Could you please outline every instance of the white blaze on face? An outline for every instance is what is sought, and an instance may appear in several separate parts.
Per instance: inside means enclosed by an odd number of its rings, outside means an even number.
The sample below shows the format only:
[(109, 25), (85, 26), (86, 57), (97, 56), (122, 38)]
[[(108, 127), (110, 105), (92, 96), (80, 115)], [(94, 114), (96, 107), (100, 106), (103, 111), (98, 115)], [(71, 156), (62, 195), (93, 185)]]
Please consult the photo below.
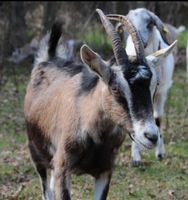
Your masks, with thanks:
[[(120, 89), (124, 92), (123, 93), (125, 96), (128, 106), (130, 112), (131, 112), (132, 102), (131, 97), (132, 99), (131, 95), (131, 91), (128, 83), (126, 79), (125, 79), (123, 74), (122, 71), (118, 71), (117, 75), (118, 79), (118, 82), (120, 82), (120, 86), (123, 87)], [(131, 113), (130, 114), (131, 116)]]

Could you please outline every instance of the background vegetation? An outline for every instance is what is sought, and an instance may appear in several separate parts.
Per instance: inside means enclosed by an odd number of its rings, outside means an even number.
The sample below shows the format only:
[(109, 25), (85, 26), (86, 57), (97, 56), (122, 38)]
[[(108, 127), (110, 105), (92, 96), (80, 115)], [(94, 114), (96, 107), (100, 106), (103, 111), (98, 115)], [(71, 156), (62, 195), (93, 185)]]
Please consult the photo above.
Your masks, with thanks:
[[(166, 2), (168, 1), (158, 2), (153, 1), (147, 2), (142, 1), (136, 2), (111, 2), (45, 2), (7, 2), (1, 1), (0, 4), (0, 200), (37, 200), (41, 199), (41, 192), (39, 179), (30, 160), (27, 144), (26, 132), (23, 113), (23, 101), (32, 66), (33, 57), (34, 53), (31, 53), (19, 62), (14, 62), (9, 59), (16, 50), (31, 42), (33, 38), (41, 38), (50, 27), (56, 17), (62, 16), (65, 22), (64, 27), (64, 35), (66, 40), (72, 38), (82, 40), (91, 46), (106, 58), (112, 53), (110, 44), (108, 39), (95, 12), (96, 7), (103, 9), (105, 13), (115, 13), (126, 14), (128, 10), (140, 7), (145, 7), (156, 13), (163, 20), (176, 26), (184, 25), (187, 29), (178, 37), (178, 47), (179, 45), (178, 60), (174, 74), (174, 82), (169, 94), (165, 109), (166, 113), (164, 117), (162, 125), (166, 147), (166, 156), (164, 160), (160, 162), (155, 159), (154, 151), (143, 153), (143, 162), (141, 166), (137, 168), (131, 168), (130, 149), (131, 140), (127, 137), (118, 155), (112, 179), (108, 200), (149, 200), (154, 199), (159, 200), (184, 200), (188, 199), (188, 194), (187, 190), (188, 186), (188, 85), (186, 81), (185, 47), (187, 42), (188, 34), (187, 2)], [(93, 179), (89, 176), (72, 177), (72, 192), (73, 199), (80, 200), (93, 199)]]

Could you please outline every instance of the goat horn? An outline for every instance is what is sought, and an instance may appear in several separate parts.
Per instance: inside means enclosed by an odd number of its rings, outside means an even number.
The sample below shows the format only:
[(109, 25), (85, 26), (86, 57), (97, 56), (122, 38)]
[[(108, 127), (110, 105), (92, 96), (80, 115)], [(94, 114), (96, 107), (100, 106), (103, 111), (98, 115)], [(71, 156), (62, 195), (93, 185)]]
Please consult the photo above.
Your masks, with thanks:
[(142, 61), (146, 62), (144, 51), (144, 47), (142, 42), (140, 36), (137, 31), (133, 24), (128, 20), (126, 16), (115, 14), (111, 14), (107, 15), (108, 19), (118, 21), (122, 23), (128, 30), (128, 31), (130, 34), (132, 38), (133, 42), (135, 46), (136, 52), (138, 59), (138, 60), (142, 62)]
[(165, 30), (167, 30), (164, 25), (164, 24), (158, 16), (157, 16), (152, 12), (148, 10), (147, 11), (148, 13), (151, 17), (154, 23), (160, 32), (163, 39), (165, 43), (167, 43), (169, 45), (171, 44), (168, 42), (167, 35), (166, 37), (167, 31)]
[(122, 45), (120, 37), (111, 23), (100, 9), (96, 9), (96, 11), (99, 15), (102, 23), (108, 35), (109, 35), (112, 42), (112, 45), (115, 58), (118, 65), (122, 65), (127, 67), (129, 66), (129, 62), (127, 54), (125, 50)]

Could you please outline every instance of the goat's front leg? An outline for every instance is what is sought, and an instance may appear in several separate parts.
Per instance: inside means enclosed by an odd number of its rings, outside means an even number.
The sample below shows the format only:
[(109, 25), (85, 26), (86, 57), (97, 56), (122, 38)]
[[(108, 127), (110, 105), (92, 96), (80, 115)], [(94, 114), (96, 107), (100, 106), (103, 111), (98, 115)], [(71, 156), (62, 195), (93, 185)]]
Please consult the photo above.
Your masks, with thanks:
[(136, 167), (140, 165), (141, 161), (141, 154), (140, 149), (138, 145), (139, 144), (136, 144), (133, 140), (131, 148), (132, 166), (135, 167)]
[(156, 150), (155, 154), (157, 159), (162, 160), (163, 159), (165, 154), (165, 150), (163, 138), (162, 134), (161, 130), (162, 131), (160, 128), (161, 124), (161, 118), (157, 117), (159, 118), (155, 118), (156, 124), (158, 127), (160, 131), (160, 139), (158, 143), (157, 144)]
[(168, 91), (166, 90), (156, 95), (154, 105), (154, 116), (156, 124), (158, 127), (160, 131), (160, 139), (157, 145), (155, 154), (157, 159), (161, 160), (164, 157), (165, 153), (165, 148), (162, 134), (161, 125), (161, 119), (163, 115), (164, 111), (165, 101), (166, 103), (167, 95)]
[(47, 173), (47, 169), (46, 167), (41, 160), (42, 154), (40, 150), (41, 149), (39, 149), (34, 145), (32, 141), (29, 141), (29, 147), (31, 158), (32, 160), (36, 170), (39, 175), (41, 182), (42, 189), (43, 191), (43, 195), (42, 199), (45, 200), (49, 200), (50, 198), (48, 196), (48, 190)]
[(164, 158), (165, 154), (165, 150), (163, 138), (161, 134), (160, 135), (160, 139), (157, 145), (155, 154), (157, 159), (162, 160)]
[(95, 180), (95, 200), (106, 200), (108, 194), (109, 186), (111, 178), (111, 173), (112, 175), (111, 171), (109, 172), (109, 171), (102, 174), (97, 178)]
[(71, 178), (70, 173), (66, 167), (65, 161), (63, 159), (63, 155), (56, 155), (54, 161), (53, 159), (53, 164), (54, 168), (51, 179), (50, 186), (53, 195), (53, 199), (58, 200), (71, 200), (70, 192), (70, 188)]

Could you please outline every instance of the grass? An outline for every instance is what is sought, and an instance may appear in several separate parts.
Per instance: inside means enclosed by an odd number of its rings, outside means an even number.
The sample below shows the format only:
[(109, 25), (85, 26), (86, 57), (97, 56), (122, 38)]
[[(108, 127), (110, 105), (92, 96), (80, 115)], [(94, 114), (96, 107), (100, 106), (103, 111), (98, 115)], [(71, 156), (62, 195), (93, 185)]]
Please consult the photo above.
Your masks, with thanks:
[(87, 29), (87, 32), (85, 29), (84, 33), (76, 35), (78, 36), (75, 37), (77, 37), (83, 41), (95, 51), (98, 52), (102, 52), (103, 56), (106, 55), (111, 55), (112, 53), (112, 49), (111, 42), (107, 36), (106, 38), (106, 33), (104, 29), (101, 25), (95, 24), (93, 26), (89, 26)]
[(178, 47), (182, 48), (186, 48), (188, 40), (188, 29), (186, 28), (183, 32), (182, 31), (178, 37)]
[[(108, 200), (149, 200), (154, 199), (159, 200), (184, 200), (188, 199), (188, 195), (187, 191), (188, 185), (188, 88), (185, 79), (185, 66), (176, 66), (174, 77), (174, 82), (172, 87), (169, 92), (169, 97), (165, 109), (167, 114), (164, 118), (163, 125), (164, 138), (166, 146), (166, 156), (164, 160), (160, 162), (155, 159), (154, 151), (148, 152), (143, 152), (143, 162), (141, 166), (136, 168), (131, 168), (130, 149), (131, 140), (128, 137), (122, 146), (116, 160), (116, 164), (112, 178)], [(0, 200), (41, 200), (41, 191), (39, 179), (30, 160), (27, 144), (26, 132), (24, 123), (23, 110), (23, 100), (25, 93), (27, 84), (31, 70), (30, 65), (26, 62), (21, 65), (14, 66), (7, 63), (0, 95), (0, 156)], [(93, 179), (89, 176), (72, 176), (72, 197), (76, 200), (88, 200), (93, 199), (94, 189), (94, 184)]]

